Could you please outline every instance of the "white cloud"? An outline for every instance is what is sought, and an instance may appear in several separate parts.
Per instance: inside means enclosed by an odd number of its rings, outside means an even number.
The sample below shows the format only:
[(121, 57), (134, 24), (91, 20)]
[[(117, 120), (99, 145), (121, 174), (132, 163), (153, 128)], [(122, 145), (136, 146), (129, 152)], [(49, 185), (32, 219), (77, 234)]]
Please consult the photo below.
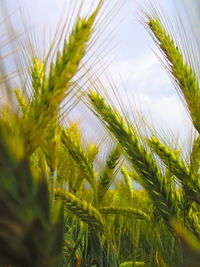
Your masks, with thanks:
[(115, 83), (118, 84), (122, 80), (128, 88), (126, 89), (131, 90), (136, 89), (140, 92), (144, 92), (157, 95), (157, 96), (165, 94), (172, 94), (174, 91), (168, 75), (166, 70), (162, 65), (160, 60), (154, 53), (150, 53), (136, 60), (132, 58), (115, 62), (110, 68), (110, 72), (114, 78)]
[(192, 128), (192, 124), (188, 114), (186, 108), (178, 96), (175, 94), (170, 96), (160, 98), (156, 98), (145, 95), (140, 95), (139, 98), (141, 102), (141, 109), (145, 116), (151, 117), (154, 124), (157, 128), (174, 133), (175, 135), (179, 135), (183, 139), (187, 138)]
[(160, 61), (156, 55), (152, 53), (136, 60), (132, 59), (115, 62), (110, 69), (111, 75), (116, 85), (120, 84), (122, 79), (126, 92), (123, 90), (119, 91), (123, 100), (127, 95), (130, 103), (128, 109), (129, 111), (134, 113), (136, 110), (142, 113), (145, 118), (149, 118), (158, 130), (161, 129), (164, 131), (173, 133), (175, 136), (180, 135), (181, 140), (185, 140), (191, 132), (192, 126), (190, 119), (187, 113), (186, 108), (180, 99), (173, 85), (170, 80), (166, 70), (161, 65)]
[[(120, 89), (121, 80), (129, 95), (133, 97), (134, 101), (133, 103), (130, 99), (131, 105), (131, 110), (135, 112), (135, 101), (140, 107), (145, 116), (149, 116), (150, 114), (155, 125), (164, 129), (168, 128), (174, 132), (180, 132), (183, 138), (187, 135), (191, 124), (183, 106), (178, 97), (165, 69), (161, 65), (160, 61), (155, 54), (149, 52), (150, 41), (147, 37), (148, 35), (138, 23), (134, 21), (134, 8), (128, 3), (123, 13), (126, 14), (127, 24), (119, 27), (120, 33), (117, 39), (122, 39), (124, 46), (120, 51), (122, 60), (115, 61), (110, 67), (110, 74), (124, 100), (127, 96), (124, 90)], [(21, 4), (22, 9), (25, 11), (25, 15), (30, 15), (31, 25), (35, 25), (39, 34), (41, 33), (44, 25), (46, 25), (47, 29), (51, 28), (53, 33), (61, 14), (65, 1), (69, 7), (70, 0), (37, 0), (33, 1), (21, 0), (6, 0), (9, 6), (9, 10), (13, 11), (13, 7), (16, 8), (17, 4)], [(91, 11), (91, 5), (94, 7), (99, 0), (85, 0), (85, 10)], [(78, 4), (82, 0), (73, 0), (73, 2)], [(15, 23), (15, 27), (19, 28), (19, 23)], [(114, 3), (116, 1), (112, 0), (110, 2)], [(67, 6), (65, 16), (67, 16)]]

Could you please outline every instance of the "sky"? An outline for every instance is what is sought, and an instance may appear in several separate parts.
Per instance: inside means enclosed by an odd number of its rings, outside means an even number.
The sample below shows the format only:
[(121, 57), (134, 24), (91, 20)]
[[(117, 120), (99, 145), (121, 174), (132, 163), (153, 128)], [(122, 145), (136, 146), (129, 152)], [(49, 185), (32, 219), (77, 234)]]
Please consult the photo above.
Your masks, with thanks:
[[(159, 129), (165, 129), (167, 133), (172, 134), (177, 137), (183, 142), (187, 142), (191, 132), (191, 123), (185, 108), (180, 99), (173, 85), (165, 68), (159, 59), (160, 53), (148, 33), (140, 21), (141, 10), (140, 7), (145, 5), (149, 0), (140, 0), (139, 6), (134, 0), (125, 0), (123, 4), (105, 28), (104, 32), (98, 41), (98, 38), (95, 46), (100, 47), (105, 43), (106, 45), (103, 50), (106, 54), (103, 59), (103, 63), (108, 65), (108, 71), (122, 98), (125, 106), (131, 114), (138, 110), (155, 125)], [(65, 18), (72, 0), (36, 0), (32, 1), (26, 0), (0, 0), (0, 3), (7, 3), (7, 12), (12, 14), (13, 25), (17, 32), (23, 32), (23, 27), (20, 11), (24, 15), (28, 31), (35, 33), (38, 47), (42, 47), (44, 43), (42, 39), (45, 31), (47, 42), (55, 30), (61, 16)], [(90, 131), (94, 133), (96, 125), (92, 121), (88, 112), (84, 112), (84, 117), (81, 107), (79, 112), (77, 109), (74, 116), (81, 120), (87, 127)], [(96, 6), (97, 0), (85, 0), (85, 5), (83, 9), (83, 14), (87, 14)], [(174, 0), (157, 0), (156, 2), (165, 7), (171, 15), (174, 10), (172, 4)], [(109, 0), (103, 12), (107, 12), (120, 1), (114, 0)]]

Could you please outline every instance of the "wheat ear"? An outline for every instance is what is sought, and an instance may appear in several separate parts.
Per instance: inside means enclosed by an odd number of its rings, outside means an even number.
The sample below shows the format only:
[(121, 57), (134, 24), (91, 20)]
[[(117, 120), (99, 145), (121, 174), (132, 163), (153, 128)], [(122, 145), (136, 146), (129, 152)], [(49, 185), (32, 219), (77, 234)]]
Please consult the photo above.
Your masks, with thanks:
[(34, 60), (32, 74), (33, 86), (36, 92), (41, 92), (35, 94), (30, 106), (30, 111), (28, 115), (28, 118), (25, 129), (25, 133), (27, 146), (27, 153), (31, 155), (46, 136), (48, 127), (54, 122), (59, 111), (61, 102), (65, 99), (67, 92), (69, 92), (72, 77), (77, 73), (80, 63), (86, 52), (89, 40), (93, 32), (93, 26), (95, 19), (102, 4), (101, 0), (96, 9), (90, 17), (85, 19), (79, 18), (77, 20), (75, 26), (70, 35), (68, 41), (65, 41), (63, 48), (62, 53), (58, 52), (56, 59), (55, 64), (51, 63), (49, 74), (43, 76), (44, 70), (41, 71), (42, 68), (38, 62)]
[(103, 207), (99, 208), (99, 212), (103, 214), (114, 215), (118, 215), (129, 216), (133, 217), (137, 219), (149, 219), (149, 217), (146, 213), (139, 209), (130, 208), (120, 207), (114, 207), (110, 206), (112, 207)]
[(174, 41), (168, 34), (162, 26), (159, 20), (153, 19), (152, 17), (148, 17), (148, 21), (147, 24), (152, 33), (153, 33), (157, 43), (160, 48), (164, 54), (167, 61), (167, 66), (171, 73), (175, 81), (179, 87), (182, 94), (187, 104), (194, 126), (200, 134), (200, 90), (197, 76), (184, 59), (179, 49), (176, 45)]
[(20, 89), (15, 88), (14, 91), (16, 98), (20, 107), (22, 112), (23, 112), (24, 115), (27, 113), (28, 107), (26, 99), (24, 97), (19, 90)]
[(64, 204), (65, 207), (71, 212), (77, 216), (82, 220), (85, 222), (103, 232), (105, 224), (101, 214), (100, 214), (98, 210), (91, 206), (90, 204), (83, 200), (81, 200), (76, 197), (72, 194), (59, 188), (55, 189), (55, 197), (62, 200)]
[(127, 124), (116, 110), (112, 110), (110, 106), (107, 105), (105, 101), (101, 96), (94, 92), (90, 91), (88, 95), (91, 104), (93, 108), (93, 111), (116, 138), (124, 149), (133, 167), (137, 171), (141, 178), (142, 184), (149, 194), (155, 205), (159, 210), (166, 222), (167, 222), (171, 216), (176, 216), (177, 212), (176, 201), (166, 180), (161, 173), (155, 161), (150, 154), (142, 145), (137, 134), (130, 124)]
[(124, 178), (125, 183), (127, 187), (129, 193), (131, 197), (132, 198), (133, 198), (134, 192), (132, 181), (131, 176), (130, 176), (128, 171), (127, 171), (125, 167), (122, 167), (121, 170), (121, 172)]
[(84, 180), (84, 178), (88, 181), (90, 185), (93, 189), (95, 188), (96, 174), (95, 174), (93, 166), (89, 159), (87, 155), (83, 150), (81, 146), (80, 142), (78, 142), (77, 138), (74, 138), (73, 135), (70, 130), (63, 130), (61, 136), (61, 141), (64, 148), (64, 149), (68, 151), (74, 160), (80, 168), (82, 172), (83, 178)]
[(94, 162), (99, 152), (99, 146), (97, 146), (92, 143), (91, 143), (87, 149), (87, 152), (88, 158), (92, 164)]
[(190, 156), (191, 163), (190, 166), (191, 171), (192, 175), (198, 175), (198, 173), (200, 165), (200, 134), (194, 141), (192, 150)]
[(120, 155), (121, 157), (120, 147), (118, 146), (116, 146), (111, 152), (108, 157), (107, 162), (106, 160), (106, 165), (101, 176), (100, 177), (98, 184), (97, 195), (98, 204), (100, 205), (104, 197), (107, 192), (114, 177), (114, 171), (119, 161)]
[(44, 62), (39, 60), (39, 59), (35, 57), (32, 61), (33, 61), (32, 65), (31, 70), (32, 86), (34, 90), (35, 97), (38, 97), (39, 94), (40, 96), (42, 92), (42, 88), (44, 84), (45, 78), (45, 66)]
[(192, 176), (189, 168), (185, 165), (183, 161), (180, 161), (179, 157), (174, 153), (165, 145), (160, 142), (157, 138), (153, 136), (149, 142), (150, 147), (156, 152), (165, 164), (170, 170), (179, 180), (182, 184), (184, 188), (184, 189), (191, 198), (192, 200), (198, 202), (196, 203), (200, 204), (200, 186), (197, 179), (193, 176)]
[(191, 209), (187, 217), (187, 218), (184, 223), (185, 223), (185, 225), (187, 229), (188, 230), (197, 238), (199, 239), (200, 237), (200, 232), (199, 215), (199, 208), (198, 211), (196, 211), (192, 209)]
[(147, 266), (145, 262), (139, 262), (127, 261), (129, 262), (124, 262), (120, 264), (120, 267), (133, 267), (131, 266), (140, 267), (146, 267)]

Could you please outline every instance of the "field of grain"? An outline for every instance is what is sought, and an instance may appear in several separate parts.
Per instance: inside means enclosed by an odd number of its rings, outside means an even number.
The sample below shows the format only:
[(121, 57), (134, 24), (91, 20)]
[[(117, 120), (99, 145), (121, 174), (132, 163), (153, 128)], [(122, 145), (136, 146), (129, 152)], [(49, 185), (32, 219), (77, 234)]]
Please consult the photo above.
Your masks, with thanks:
[[(0, 114), (0, 267), (55, 267), (60, 266), (87, 267), (155, 267), (198, 267), (200, 263), (200, 138), (200, 90), (198, 70), (188, 62), (181, 48), (158, 13), (146, 11), (142, 16), (142, 22), (149, 32), (164, 56), (166, 69), (170, 74), (175, 86), (186, 106), (195, 130), (190, 149), (187, 155), (178, 148), (173, 140), (169, 143), (155, 132), (143, 131), (111, 102), (100, 79), (90, 73), (89, 68), (85, 69), (83, 61), (87, 53), (91, 38), (95, 33), (95, 27), (98, 23), (98, 15), (105, 1), (100, 1), (93, 13), (83, 18), (78, 16), (68, 39), (63, 41), (62, 49), (51, 48), (43, 58), (36, 57), (36, 53), (24, 54), (28, 65), (25, 75), (20, 76), (22, 80), (22, 88), (12, 88), (12, 75), (7, 74), (3, 64), (4, 56), (1, 52), (0, 62), (1, 88), (9, 94), (1, 103)], [(113, 145), (105, 147), (100, 144), (86, 142), (77, 122), (68, 122), (67, 117), (71, 108), (76, 109), (79, 101), (100, 121)], [(70, 107), (63, 111), (63, 104)], [(8, 16), (2, 23), (10, 20)], [(196, 55), (191, 54), (191, 59)]]

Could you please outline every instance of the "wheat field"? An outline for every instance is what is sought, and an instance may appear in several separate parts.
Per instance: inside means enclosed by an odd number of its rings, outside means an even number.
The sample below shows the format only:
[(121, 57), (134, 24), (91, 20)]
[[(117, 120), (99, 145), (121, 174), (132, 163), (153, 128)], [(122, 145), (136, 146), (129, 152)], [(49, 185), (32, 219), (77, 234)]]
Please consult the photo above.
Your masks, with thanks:
[[(142, 22), (163, 54), (166, 68), (173, 80), (175, 86), (186, 106), (195, 130), (195, 134), (191, 143), (191, 149), (187, 156), (172, 143), (162, 139), (156, 132), (146, 135), (122, 112), (106, 97), (103, 84), (98, 76), (90, 75), (89, 67), (85, 68), (84, 60), (90, 52), (91, 41), (93, 37), (98, 38), (98, 18), (105, 1), (100, 0), (94, 11), (86, 17), (77, 16), (72, 29), (60, 48), (54, 47), (43, 57), (37, 57), (35, 53), (23, 55), (27, 60), (26, 73), (21, 76), (23, 86), (19, 88), (12, 87), (12, 75), (6, 74), (3, 63), (4, 55), (0, 59), (1, 88), (10, 94), (1, 102), (0, 125), (0, 267), (55, 267), (60, 266), (85, 267), (135, 267), (139, 266), (150, 267), (198, 267), (200, 260), (200, 179), (199, 173), (200, 159), (200, 89), (198, 72), (188, 61), (173, 35), (169, 31), (159, 12), (145, 12), (141, 14)], [(112, 143), (112, 147), (86, 141), (77, 122), (68, 122), (67, 117), (71, 108), (76, 109), (79, 101), (100, 121)], [(63, 103), (68, 106), (67, 111), (63, 109)], [(105, 156), (101, 158), (104, 149)], [(141, 185), (137, 188), (135, 182)]]

